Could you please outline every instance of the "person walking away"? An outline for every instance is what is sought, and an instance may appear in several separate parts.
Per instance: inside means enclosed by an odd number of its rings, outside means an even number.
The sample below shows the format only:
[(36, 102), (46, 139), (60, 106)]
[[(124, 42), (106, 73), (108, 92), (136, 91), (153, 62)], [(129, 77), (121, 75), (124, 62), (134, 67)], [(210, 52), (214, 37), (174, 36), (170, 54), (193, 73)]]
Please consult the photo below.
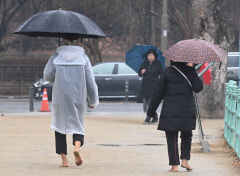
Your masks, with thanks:
[[(162, 67), (161, 63), (157, 60), (158, 56), (156, 52), (152, 49), (150, 49), (146, 54), (146, 58), (139, 70), (138, 75), (143, 78), (142, 80), (141, 91), (143, 98), (143, 108), (145, 113), (147, 109), (151, 99), (151, 97), (156, 88), (158, 84), (159, 79), (162, 71)], [(146, 115), (146, 119), (144, 120), (144, 124), (157, 123), (158, 119), (158, 116), (156, 112), (152, 120), (151, 121), (151, 117)]]
[(77, 166), (82, 165), (82, 159), (79, 153), (80, 148), (84, 143), (84, 136), (85, 132), (84, 125), (84, 107), (88, 101), (89, 106), (92, 108), (99, 104), (98, 93), (97, 85), (96, 85), (92, 67), (89, 59), (85, 53), (83, 48), (77, 45), (77, 41), (73, 38), (64, 39), (64, 45), (57, 48), (56, 52), (51, 56), (44, 70), (44, 78), (49, 81), (53, 83), (52, 111), (51, 122), (51, 129), (55, 131), (56, 153), (61, 155), (62, 161), (62, 167), (68, 167), (67, 151), (66, 134), (73, 134), (73, 139), (75, 162)]
[(189, 164), (191, 147), (192, 137), (192, 130), (194, 130), (196, 126), (196, 107), (194, 97), (194, 92), (199, 92), (203, 89), (203, 85), (202, 80), (198, 76), (194, 67), (194, 64), (190, 63), (175, 62), (171, 61), (170, 66), (165, 69), (162, 74), (159, 83), (159, 85), (154, 94), (151, 100), (147, 113), (147, 115), (152, 117), (163, 99), (163, 105), (158, 126), (158, 130), (162, 130), (166, 133), (168, 152), (169, 160), (169, 164), (173, 167), (168, 171), (174, 172), (178, 172), (178, 165), (180, 165), (179, 159), (178, 144), (178, 133), (181, 132), (181, 154), (180, 158), (182, 161), (181, 166), (189, 171), (193, 169)]

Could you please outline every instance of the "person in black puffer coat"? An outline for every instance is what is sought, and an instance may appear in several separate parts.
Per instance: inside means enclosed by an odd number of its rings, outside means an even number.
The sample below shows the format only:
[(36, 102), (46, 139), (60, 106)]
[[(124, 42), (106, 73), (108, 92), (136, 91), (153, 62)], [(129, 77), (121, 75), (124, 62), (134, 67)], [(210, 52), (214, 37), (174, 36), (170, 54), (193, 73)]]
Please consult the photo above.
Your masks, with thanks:
[[(161, 63), (157, 60), (158, 55), (157, 54), (153, 49), (150, 49), (146, 54), (145, 60), (141, 66), (139, 70), (138, 75), (141, 77), (143, 77), (142, 82), (141, 88), (141, 92), (143, 99), (143, 103), (145, 113), (150, 101), (150, 99), (158, 85), (159, 79), (160, 79), (160, 75), (162, 71), (162, 67)], [(155, 111), (155, 115), (153, 117), (152, 121), (151, 121), (151, 117), (147, 116), (144, 122), (146, 124), (150, 124), (150, 120), (151, 122), (152, 123), (156, 123), (158, 120), (158, 116), (156, 112)]]
[[(178, 132), (181, 131), (181, 157), (180, 157), (182, 161), (181, 166), (188, 170), (192, 170), (191, 166), (188, 164), (188, 160), (190, 160), (190, 156), (192, 136), (192, 130), (194, 130), (196, 126), (196, 107), (193, 92), (199, 93), (203, 88), (203, 82), (198, 76), (193, 64), (189, 63), (175, 62), (171, 61), (170, 66), (165, 69), (161, 75), (158, 87), (155, 92), (151, 100), (147, 113), (147, 115), (153, 117), (155, 112), (162, 100), (163, 100), (163, 104), (159, 121), (158, 130), (162, 130), (165, 131), (167, 140), (168, 147), (169, 163), (172, 167), (169, 171), (178, 171), (179, 160), (178, 147)], [(191, 86), (186, 79), (179, 71), (181, 71), (187, 78), (191, 84)]]

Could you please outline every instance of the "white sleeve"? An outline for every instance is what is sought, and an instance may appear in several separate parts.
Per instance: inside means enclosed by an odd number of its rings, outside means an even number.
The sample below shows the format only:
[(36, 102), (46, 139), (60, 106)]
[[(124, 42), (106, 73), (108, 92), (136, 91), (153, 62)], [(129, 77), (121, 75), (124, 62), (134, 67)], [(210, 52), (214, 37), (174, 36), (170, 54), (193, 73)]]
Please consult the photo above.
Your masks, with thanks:
[(54, 66), (53, 61), (58, 54), (56, 53), (52, 55), (48, 61), (47, 65), (46, 65), (43, 73), (44, 79), (45, 79), (50, 82), (54, 82), (55, 76), (55, 70), (56, 70)]
[(89, 106), (95, 106), (99, 104), (98, 89), (97, 84), (96, 84), (94, 75), (92, 66), (91, 65), (89, 58), (85, 55), (86, 62), (87, 62), (85, 66), (85, 74), (86, 78), (87, 92), (88, 102)]

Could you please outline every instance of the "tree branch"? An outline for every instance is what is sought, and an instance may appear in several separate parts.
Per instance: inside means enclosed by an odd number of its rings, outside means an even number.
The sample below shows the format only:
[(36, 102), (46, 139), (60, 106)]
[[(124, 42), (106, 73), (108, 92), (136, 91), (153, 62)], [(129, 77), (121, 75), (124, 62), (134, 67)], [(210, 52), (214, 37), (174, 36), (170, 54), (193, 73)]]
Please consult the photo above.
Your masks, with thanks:
[(8, 16), (6, 19), (8, 20), (6, 21), (11, 21), (11, 20), (13, 17), (18, 11), (26, 2), (28, 0), (23, 0), (19, 2), (18, 5), (19, 6), (16, 6)]
[(173, 0), (171, 0), (169, 1), (171, 6), (173, 7), (173, 11), (175, 12), (175, 16), (174, 20), (175, 18), (176, 22), (177, 23), (184, 34), (185, 38), (189, 38), (189, 37), (191, 34), (189, 27), (187, 24), (188, 24), (185, 20), (185, 19), (178, 9), (175, 5), (176, 4), (171, 1)]

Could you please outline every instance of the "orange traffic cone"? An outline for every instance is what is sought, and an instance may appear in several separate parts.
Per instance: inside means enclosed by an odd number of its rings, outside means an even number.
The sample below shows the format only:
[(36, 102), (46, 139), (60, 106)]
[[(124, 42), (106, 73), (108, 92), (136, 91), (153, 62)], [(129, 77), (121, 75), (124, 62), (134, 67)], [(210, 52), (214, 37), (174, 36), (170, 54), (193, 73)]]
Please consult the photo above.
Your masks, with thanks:
[(46, 88), (44, 88), (42, 99), (41, 109), (40, 112), (50, 112), (48, 103), (48, 99), (47, 92)]

